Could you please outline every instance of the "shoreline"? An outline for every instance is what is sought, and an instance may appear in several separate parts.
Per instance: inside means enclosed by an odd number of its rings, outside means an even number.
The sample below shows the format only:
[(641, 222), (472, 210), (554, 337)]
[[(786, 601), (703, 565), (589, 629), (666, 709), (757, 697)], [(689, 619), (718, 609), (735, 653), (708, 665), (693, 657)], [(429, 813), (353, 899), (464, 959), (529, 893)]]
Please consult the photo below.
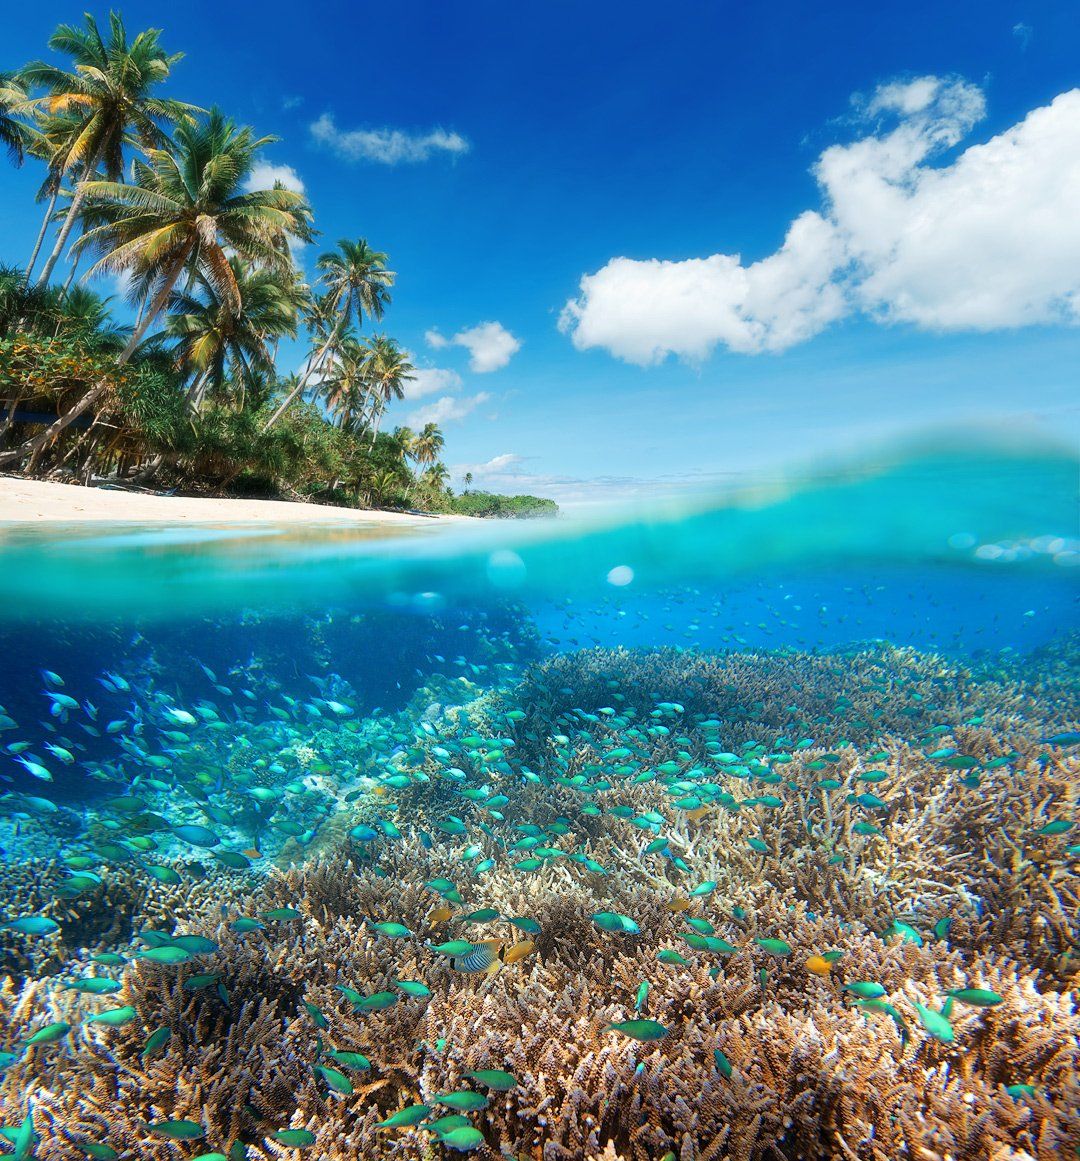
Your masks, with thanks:
[(210, 497), (174, 496), (133, 492), (0, 475), (0, 526), (34, 525), (41, 523), (76, 523), (219, 524), (265, 522), (277, 525), (309, 525), (322, 524), (399, 527), (403, 528), (476, 521), (472, 516), (412, 513), (350, 508), (292, 501)]

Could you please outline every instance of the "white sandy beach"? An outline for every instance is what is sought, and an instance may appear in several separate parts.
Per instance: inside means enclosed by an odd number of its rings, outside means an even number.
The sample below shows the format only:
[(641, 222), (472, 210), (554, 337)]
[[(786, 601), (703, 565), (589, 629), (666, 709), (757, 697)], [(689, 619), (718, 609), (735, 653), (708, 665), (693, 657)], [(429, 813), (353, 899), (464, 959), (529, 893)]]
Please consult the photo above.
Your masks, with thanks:
[(472, 521), (471, 517), (448, 515), (437, 516), (370, 510), (361, 510), (282, 501), (223, 498), (198, 498), (138, 493), (0, 476), (0, 524), (50, 522), (122, 522), (170, 524), (199, 523), (228, 524), (261, 520), (278, 524), (337, 524), (417, 527), (449, 522)]

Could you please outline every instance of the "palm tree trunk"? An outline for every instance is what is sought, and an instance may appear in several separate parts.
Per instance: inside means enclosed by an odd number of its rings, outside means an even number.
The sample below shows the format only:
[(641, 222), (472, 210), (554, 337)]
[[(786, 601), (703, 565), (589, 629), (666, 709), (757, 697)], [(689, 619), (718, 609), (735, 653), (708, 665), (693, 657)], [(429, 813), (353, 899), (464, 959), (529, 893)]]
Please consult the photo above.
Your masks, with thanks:
[(74, 280), (78, 267), (80, 255), (72, 255), (69, 259), (71, 266), (70, 272), (64, 284), (61, 296), (61, 301), (65, 298)]
[(86, 167), (77, 185), (73, 199), (65, 217), (52, 251), (38, 280), (38, 285), (43, 286), (47, 284), (54, 268), (67, 242), (71, 232), (78, 218), (78, 214), (85, 196), (87, 184), (94, 179), (101, 152), (100, 144)]
[[(51, 444), (69, 425), (98, 401), (106, 392), (109, 382), (103, 379), (84, 395), (80, 401), (37, 436), (9, 452), (0, 453), (0, 468), (19, 462), (28, 456), (34, 458), (43, 449)], [(164, 308), (187, 262), (190, 252), (190, 246), (184, 249), (170, 268), (159, 291), (122, 352), (118, 355), (115, 366), (118, 370), (127, 364), (151, 324)]]
[(37, 260), (54, 211), (60, 190), (59, 180), (50, 197), (47, 209), (25, 272), (23, 287), (29, 287), (32, 272)]
[(278, 421), (292, 403), (303, 391), (317, 368), (321, 368), (321, 364), (339, 337), (351, 313), (352, 296), (350, 291), (334, 329), (294, 390), (290, 392), (282, 403), (269, 419), (262, 430), (264, 434)]

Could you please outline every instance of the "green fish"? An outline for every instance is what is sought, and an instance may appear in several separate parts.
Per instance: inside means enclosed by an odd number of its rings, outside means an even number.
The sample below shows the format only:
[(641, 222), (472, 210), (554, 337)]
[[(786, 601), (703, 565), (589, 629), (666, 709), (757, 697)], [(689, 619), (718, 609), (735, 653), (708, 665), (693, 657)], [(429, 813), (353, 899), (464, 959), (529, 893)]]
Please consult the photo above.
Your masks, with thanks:
[(192, 957), (180, 947), (172, 946), (158, 946), (136, 953), (136, 957), (160, 965), (178, 965), (189, 961)]
[(962, 1003), (977, 1007), (990, 1007), (995, 1006), (1003, 1002), (1003, 997), (992, 991), (975, 988), (952, 989), (945, 994)]
[(397, 1128), (414, 1126), (427, 1118), (431, 1111), (430, 1107), (426, 1105), (411, 1105), (394, 1114), (386, 1120), (378, 1124), (378, 1128)]
[(605, 932), (636, 934), (640, 931), (638, 924), (627, 916), (611, 912), (597, 912), (590, 917), (593, 922)]
[(199, 935), (181, 935), (173, 938), (172, 945), (180, 948), (191, 955), (205, 955), (214, 954), (220, 951), (220, 946), (213, 941)]
[(313, 1071), (323, 1078), (332, 1090), (344, 1095), (350, 1095), (355, 1091), (351, 1082), (343, 1073), (329, 1067), (315, 1064)]
[(327, 1054), (341, 1065), (355, 1070), (370, 1070), (371, 1064), (367, 1057), (358, 1052), (331, 1050)]
[(472, 950), (474, 946), (470, 941), (460, 940), (452, 940), (438, 945), (430, 944), (427, 945), (430, 949), (441, 954), (452, 957), (459, 957), (469, 954)]
[(172, 1032), (170, 1028), (166, 1027), (161, 1027), (150, 1034), (145, 1043), (141, 1056), (144, 1060), (148, 1059), (157, 1053), (172, 1038)]
[(483, 1094), (470, 1091), (459, 1091), (450, 1093), (437, 1095), (433, 1098), (434, 1102), (461, 1111), (476, 1111), (486, 1108), (490, 1101)]
[(668, 1034), (668, 1029), (658, 1022), (651, 1020), (633, 1020), (624, 1022), (610, 1024), (609, 1028), (640, 1042), (654, 1042), (660, 1040)]
[(146, 1125), (147, 1130), (155, 1134), (179, 1141), (200, 1139), (205, 1136), (206, 1131), (202, 1125), (188, 1120), (171, 1120)]
[(844, 985), (840, 990), (849, 992), (861, 999), (869, 1000), (878, 999), (886, 995), (887, 991), (881, 984), (870, 981), (857, 981), (852, 983)]
[(792, 946), (783, 939), (765, 938), (756, 938), (755, 943), (771, 954), (782, 958), (791, 955), (792, 951)]
[(47, 1025), (31, 1036), (25, 1043), (27, 1047), (53, 1043), (65, 1037), (72, 1030), (72, 1025), (65, 1022), (57, 1022)]
[(440, 1137), (441, 1143), (451, 1149), (463, 1152), (479, 1147), (485, 1143), (485, 1138), (479, 1130), (472, 1126), (460, 1126), (443, 1133)]
[(376, 931), (390, 938), (404, 938), (412, 935), (412, 932), (402, 924), (394, 922), (373, 923), (372, 925)]
[(133, 1006), (128, 1005), (104, 1011), (86, 1020), (87, 1024), (100, 1024), (112, 1027), (119, 1027), (127, 1024), (137, 1018), (136, 1010)]
[(61, 984), (64, 989), (91, 995), (104, 995), (121, 991), (122, 985), (119, 981), (101, 977), (85, 977), (75, 981)]
[(270, 1134), (270, 1139), (288, 1147), (297, 1148), (305, 1148), (315, 1143), (317, 1137), (311, 1131), (304, 1129), (285, 1129)]
[(302, 913), (294, 908), (288, 907), (281, 907), (263, 913), (265, 918), (278, 922), (284, 922), (293, 921), (302, 918)]
[(690, 961), (687, 960), (673, 949), (663, 949), (657, 953), (657, 959), (664, 963), (682, 965), (688, 965)]
[(394, 979), (394, 984), (408, 996), (413, 997), (423, 998), (431, 995), (431, 990), (425, 985), (418, 981)]
[(955, 1031), (947, 1018), (941, 1014), (915, 1001), (914, 1006), (919, 1016), (920, 1021), (928, 1033), (936, 1039), (944, 1043), (952, 1043), (955, 1038)]
[(0, 928), (9, 930), (26, 935), (39, 936), (52, 934), (60, 930), (60, 925), (50, 918), (43, 916), (23, 916), (0, 924)]
[(517, 1086), (518, 1081), (511, 1073), (500, 1070), (476, 1070), (464, 1074), (467, 1076), (495, 1091), (503, 1092), (508, 1091)]

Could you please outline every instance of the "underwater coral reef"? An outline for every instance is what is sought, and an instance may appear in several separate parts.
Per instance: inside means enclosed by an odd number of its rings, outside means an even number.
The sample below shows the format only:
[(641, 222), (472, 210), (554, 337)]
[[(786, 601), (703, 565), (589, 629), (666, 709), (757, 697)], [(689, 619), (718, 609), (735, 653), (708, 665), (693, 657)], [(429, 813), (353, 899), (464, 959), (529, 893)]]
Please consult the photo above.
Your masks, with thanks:
[[(283, 688), (267, 704), (230, 693), (180, 706), (162, 686), (145, 685), (116, 735), (120, 758), (99, 760), (103, 796), (88, 810), (6, 796), (4, 825), (19, 826), (22, 855), (0, 865), (0, 900), (16, 920), (0, 930), (0, 1109), (11, 1149), (44, 1158), (219, 1159), (441, 1157), (624, 1161), (1056, 1159), (1080, 1146), (1080, 848), (1074, 844), (1080, 761), (1075, 655), (973, 663), (877, 644), (837, 653), (584, 650), (556, 655), (485, 686), (468, 673), (429, 681), (399, 710), (359, 715), (345, 683), (327, 678), (313, 697)], [(135, 789), (116, 795), (109, 773), (141, 768)]]

